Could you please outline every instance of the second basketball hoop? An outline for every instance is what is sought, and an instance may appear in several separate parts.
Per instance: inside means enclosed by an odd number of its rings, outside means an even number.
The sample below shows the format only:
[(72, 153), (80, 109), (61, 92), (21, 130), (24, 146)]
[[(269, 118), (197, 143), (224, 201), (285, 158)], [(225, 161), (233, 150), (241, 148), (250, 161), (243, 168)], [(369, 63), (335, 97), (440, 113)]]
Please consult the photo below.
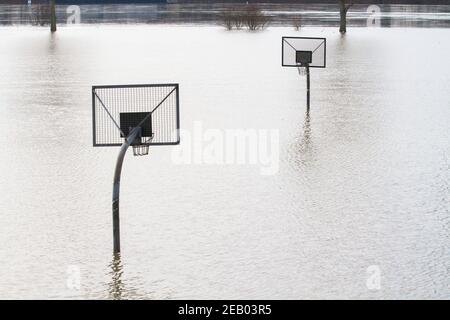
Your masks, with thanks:
[(296, 67), (300, 75), (306, 75), (307, 79), (307, 110), (309, 113), (310, 105), (310, 68), (326, 68), (326, 38), (296, 37), (282, 37), (282, 67)]

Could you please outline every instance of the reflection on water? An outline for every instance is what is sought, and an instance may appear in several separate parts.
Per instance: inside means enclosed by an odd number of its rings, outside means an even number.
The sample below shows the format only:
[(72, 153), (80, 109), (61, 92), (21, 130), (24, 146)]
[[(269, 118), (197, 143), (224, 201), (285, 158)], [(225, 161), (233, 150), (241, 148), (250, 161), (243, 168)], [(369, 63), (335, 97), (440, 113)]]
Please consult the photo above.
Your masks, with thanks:
[(109, 298), (116, 300), (121, 299), (124, 291), (124, 284), (122, 278), (123, 270), (123, 266), (121, 260), (120, 253), (113, 255), (112, 261), (109, 267), (111, 268), (110, 274), (111, 278), (111, 282), (109, 284)]
[(306, 112), (303, 127), (303, 136), (301, 142), (302, 147), (301, 150), (302, 153), (308, 153), (311, 147), (312, 141), (311, 126), (310, 121), (311, 121), (310, 117), (310, 112)]
[[(138, 23), (213, 24), (220, 24), (220, 16), (223, 11), (230, 8), (243, 8), (246, 4), (220, 4), (216, 3), (204, 4), (191, 4), (105, 5), (80, 5), (80, 23), (123, 23), (134, 24)], [(379, 25), (383, 27), (450, 27), (450, 5), (378, 5), (375, 11), (368, 5), (362, 5), (354, 4), (348, 14), (348, 26), (356, 26)], [(259, 5), (265, 14), (270, 17), (270, 25), (293, 25), (299, 22), (303, 26), (337, 26), (339, 22), (339, 9), (337, 4), (305, 4), (299, 3), (277, 4), (266, 3)], [(41, 20), (39, 6), (26, 6), (11, 5), (1, 6), (0, 17), (0, 24), (24, 24), (37, 23)], [(74, 22), (74, 11), (65, 5), (58, 5), (57, 10), (58, 23), (64, 24), (68, 21)]]
[(141, 276), (133, 276), (126, 273), (126, 264), (123, 260), (120, 253), (116, 254), (113, 254), (112, 259), (108, 266), (109, 270), (107, 274), (108, 279), (107, 284), (107, 296), (102, 291), (92, 295), (91, 298), (105, 298), (114, 300), (129, 299), (155, 299), (162, 298), (165, 296), (161, 296), (162, 292), (157, 293), (153, 293), (152, 286), (145, 288), (142, 283), (143, 280)]

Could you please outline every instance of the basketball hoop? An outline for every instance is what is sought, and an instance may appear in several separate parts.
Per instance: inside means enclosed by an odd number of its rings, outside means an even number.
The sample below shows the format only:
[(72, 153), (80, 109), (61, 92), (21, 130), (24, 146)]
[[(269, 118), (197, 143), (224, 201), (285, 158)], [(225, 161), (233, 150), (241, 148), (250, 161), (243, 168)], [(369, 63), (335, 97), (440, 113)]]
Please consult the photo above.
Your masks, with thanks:
[(326, 38), (298, 37), (282, 37), (282, 67), (296, 67), (300, 76), (306, 76), (306, 104), (307, 112), (309, 112), (310, 106), (310, 68), (326, 68)]
[(300, 76), (305, 76), (307, 73), (306, 66), (305, 66), (301, 64), (297, 64), (297, 66), (298, 72)]
[(141, 156), (148, 155), (149, 151), (149, 145), (134, 145), (132, 146), (133, 150), (133, 155), (136, 156)]
[(136, 156), (141, 156), (148, 155), (149, 151), (149, 144), (146, 144), (152, 141), (153, 137), (153, 134), (152, 136), (145, 140), (136, 144), (133, 144), (131, 145), (133, 149), (133, 155)]
[(114, 254), (120, 253), (120, 224), (119, 213), (120, 181), (123, 162), (127, 150), (131, 145), (134, 156), (149, 155), (149, 146), (158, 145), (176, 145), (180, 143), (179, 99), (179, 84), (144, 84), (140, 85), (116, 85), (92, 86), (93, 132), (93, 146), (121, 146), (116, 162), (114, 174), (112, 200), (113, 222), (113, 250)]

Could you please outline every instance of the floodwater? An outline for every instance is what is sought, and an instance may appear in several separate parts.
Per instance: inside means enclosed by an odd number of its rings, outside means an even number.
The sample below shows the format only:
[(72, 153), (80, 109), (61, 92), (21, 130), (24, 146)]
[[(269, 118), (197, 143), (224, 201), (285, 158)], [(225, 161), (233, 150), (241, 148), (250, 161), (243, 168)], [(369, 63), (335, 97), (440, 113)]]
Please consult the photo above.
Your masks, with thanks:
[[(46, 27), (0, 27), (0, 57), (0, 119), (2, 155), (0, 159), (0, 298), (94, 298), (151, 299), (200, 298), (259, 299), (360, 298), (377, 299), (400, 298), (450, 298), (450, 237), (450, 107), (450, 29), (425, 28), (351, 28), (343, 38), (335, 28), (308, 27), (296, 32), (290, 27), (270, 28), (262, 32), (227, 31), (220, 27), (142, 25), (64, 26), (52, 37)], [(118, 148), (92, 148), (91, 86), (95, 84), (180, 83), (181, 128), (191, 130), (200, 124), (206, 130), (259, 129), (279, 131), (279, 171), (263, 176), (257, 164), (176, 164), (172, 152), (186, 146), (186, 139), (178, 146), (151, 148), (149, 157), (133, 157), (130, 151), (124, 162), (121, 195), (122, 258), (112, 257), (111, 197), (113, 172)], [(294, 68), (281, 68), (281, 36), (327, 37), (327, 69), (311, 69), (311, 114), (305, 115), (305, 81)]]

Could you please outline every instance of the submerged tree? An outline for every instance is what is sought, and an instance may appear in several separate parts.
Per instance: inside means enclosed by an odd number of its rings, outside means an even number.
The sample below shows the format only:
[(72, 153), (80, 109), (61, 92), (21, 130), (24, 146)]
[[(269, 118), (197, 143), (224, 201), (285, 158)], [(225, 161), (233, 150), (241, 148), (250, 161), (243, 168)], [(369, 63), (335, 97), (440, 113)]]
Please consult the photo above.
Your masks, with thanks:
[(248, 29), (254, 31), (260, 29), (264, 29), (267, 24), (268, 24), (269, 20), (269, 18), (262, 12), (258, 6), (254, 5), (247, 5), (243, 13), (243, 21), (245, 25), (246, 25)]
[(50, 0), (50, 26), (51, 32), (56, 32), (57, 28), (56, 27), (56, 15), (55, 0)]
[(43, 26), (48, 25), (49, 21), (50, 13), (50, 8), (48, 4), (46, 4), (38, 3), (34, 5), (34, 8), (28, 8), (32, 10), (27, 12), (29, 12), (29, 18), (32, 25), (34, 25)]
[(240, 7), (235, 7), (228, 9), (223, 13), (221, 17), (222, 23), (228, 30), (232, 30), (233, 28), (240, 29), (245, 26), (252, 31), (263, 29), (267, 25), (269, 21), (269, 17), (264, 14), (256, 5), (246, 5), (244, 9), (240, 9)]
[(350, 8), (353, 4), (353, 1), (350, 1), (350, 2), (347, 6), (346, 2), (348, 1), (344, 0), (339, 0), (340, 8), (340, 25), (339, 32), (343, 34), (347, 33), (346, 32), (346, 26), (347, 22), (346, 19), (347, 13)]

